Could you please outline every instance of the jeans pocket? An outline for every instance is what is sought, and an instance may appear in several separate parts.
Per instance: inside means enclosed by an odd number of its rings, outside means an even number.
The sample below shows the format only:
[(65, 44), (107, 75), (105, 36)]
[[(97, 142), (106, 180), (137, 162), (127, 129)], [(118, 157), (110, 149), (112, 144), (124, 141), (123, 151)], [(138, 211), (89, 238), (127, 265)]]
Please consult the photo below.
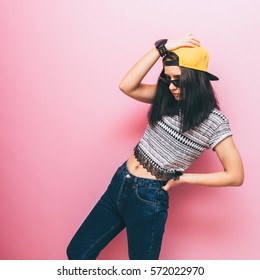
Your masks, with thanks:
[(163, 208), (161, 209), (165, 209), (165, 210), (169, 208), (169, 196), (168, 192), (163, 189), (159, 189), (161, 190), (158, 190), (158, 205), (159, 205)]
[(138, 199), (139, 200), (143, 202), (143, 203), (155, 205), (157, 202), (158, 194), (157, 196), (158, 190), (158, 189), (146, 187), (136, 187), (135, 190), (135, 194)]
[(169, 196), (168, 192), (161, 188), (161, 189), (158, 190), (158, 200), (160, 201), (164, 201), (162, 202), (168, 201), (169, 197)]

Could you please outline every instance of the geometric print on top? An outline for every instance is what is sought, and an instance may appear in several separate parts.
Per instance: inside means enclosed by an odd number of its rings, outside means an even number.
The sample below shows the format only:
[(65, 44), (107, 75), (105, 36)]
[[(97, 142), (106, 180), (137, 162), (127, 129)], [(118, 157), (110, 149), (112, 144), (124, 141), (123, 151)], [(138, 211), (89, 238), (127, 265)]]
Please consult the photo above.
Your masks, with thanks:
[(134, 149), (135, 158), (153, 175), (162, 180), (168, 180), (172, 178), (175, 171), (184, 171), (206, 150), (210, 148), (213, 149), (221, 141), (232, 134), (228, 120), (223, 113), (216, 109), (213, 109), (206, 120), (194, 128), (184, 133), (179, 132), (181, 124), (179, 115), (171, 116), (164, 116), (153, 128), (148, 124), (143, 136)]

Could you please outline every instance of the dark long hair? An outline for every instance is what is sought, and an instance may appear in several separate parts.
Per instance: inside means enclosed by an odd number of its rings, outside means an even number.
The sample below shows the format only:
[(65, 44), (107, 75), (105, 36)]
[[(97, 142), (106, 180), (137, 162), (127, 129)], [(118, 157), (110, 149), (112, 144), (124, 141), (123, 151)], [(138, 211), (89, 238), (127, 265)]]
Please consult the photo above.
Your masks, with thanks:
[[(159, 79), (158, 80), (156, 94), (153, 102), (148, 113), (149, 125), (154, 126), (164, 116), (169, 116), (180, 115), (181, 119), (181, 132), (187, 131), (195, 127), (204, 121), (209, 115), (214, 108), (220, 109), (213, 89), (213, 88), (207, 75), (205, 72), (192, 69), (180, 66), (181, 73), (180, 78), (180, 100), (178, 101), (174, 98), (168, 86)], [(168, 60), (174, 60), (178, 59), (177, 54), (171, 53), (164, 57), (163, 61)], [(164, 71), (163, 69), (160, 76), (164, 76)]]

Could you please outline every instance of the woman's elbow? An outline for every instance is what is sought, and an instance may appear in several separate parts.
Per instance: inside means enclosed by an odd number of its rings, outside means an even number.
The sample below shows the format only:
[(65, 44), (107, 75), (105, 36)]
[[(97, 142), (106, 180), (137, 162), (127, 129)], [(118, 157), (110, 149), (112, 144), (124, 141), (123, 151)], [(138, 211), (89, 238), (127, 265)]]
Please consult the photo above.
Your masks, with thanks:
[(127, 94), (128, 92), (127, 86), (122, 80), (119, 85), (119, 89), (124, 93)]
[(242, 179), (240, 180), (236, 180), (233, 184), (233, 186), (237, 187), (241, 187), (243, 184), (244, 180)]
[(244, 174), (240, 174), (235, 176), (234, 176), (231, 183), (231, 186), (235, 186), (238, 187), (242, 186), (244, 182)]
[(119, 87), (120, 90), (123, 91), (124, 91), (124, 86), (123, 82), (120, 82)]

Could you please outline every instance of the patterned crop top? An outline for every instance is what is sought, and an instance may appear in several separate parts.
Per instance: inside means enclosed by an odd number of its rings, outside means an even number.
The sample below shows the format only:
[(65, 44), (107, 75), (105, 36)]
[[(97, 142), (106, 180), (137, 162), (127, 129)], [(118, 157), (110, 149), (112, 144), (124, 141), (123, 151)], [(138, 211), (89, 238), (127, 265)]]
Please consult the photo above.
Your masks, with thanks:
[(166, 181), (174, 177), (176, 171), (184, 171), (206, 150), (210, 148), (213, 149), (221, 141), (232, 134), (228, 120), (219, 110), (213, 109), (208, 118), (195, 128), (183, 133), (180, 132), (180, 117), (177, 115), (173, 116), (166, 116), (153, 127), (148, 125), (143, 136), (134, 149), (134, 154), (139, 163), (148, 171), (158, 179)]

